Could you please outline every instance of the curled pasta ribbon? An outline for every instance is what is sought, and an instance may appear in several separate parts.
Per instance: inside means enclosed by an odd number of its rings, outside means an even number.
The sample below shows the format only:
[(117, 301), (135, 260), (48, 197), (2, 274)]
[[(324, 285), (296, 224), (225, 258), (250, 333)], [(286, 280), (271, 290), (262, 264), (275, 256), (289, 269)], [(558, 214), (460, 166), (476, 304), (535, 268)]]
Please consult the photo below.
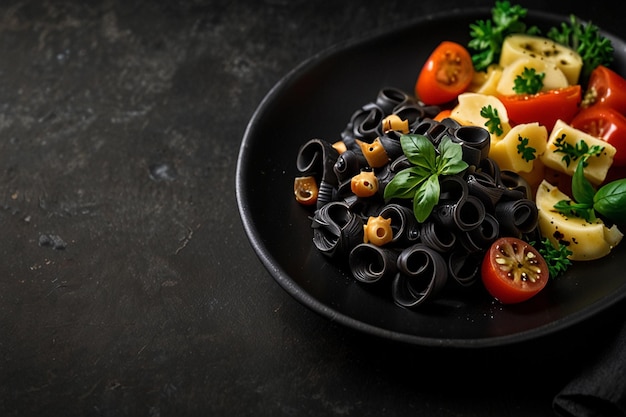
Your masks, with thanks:
[[(382, 121), (385, 116), (385, 114), (381, 108), (374, 103), (369, 103), (354, 112), (344, 132), (343, 136), (345, 141), (347, 136), (364, 141), (370, 142), (382, 134)], [(347, 144), (349, 149), (351, 147)]]
[(423, 120), (417, 125), (416, 125), (412, 133), (424, 135), (437, 147), (443, 137), (448, 137), (453, 138), (456, 130), (458, 130), (461, 126), (458, 122), (450, 118), (446, 118), (439, 122), (429, 118)]
[(319, 139), (311, 139), (300, 147), (296, 161), (296, 166), (299, 172), (303, 175), (312, 175), (319, 179), (325, 180), (333, 185), (337, 185), (337, 180), (333, 171), (333, 167), (339, 155), (337, 151), (329, 142)]
[(432, 221), (428, 221), (421, 224), (420, 237), (421, 242), (429, 247), (442, 253), (450, 251), (456, 243), (457, 239), (456, 235), (452, 229), (444, 226), (440, 223)]
[(367, 162), (361, 153), (357, 153), (351, 150), (347, 150), (338, 157), (333, 166), (333, 170), (339, 182), (341, 183), (352, 178), (353, 176), (357, 175), (366, 164)]
[(398, 252), (388, 248), (384, 248), (368, 243), (361, 243), (355, 247), (350, 253), (349, 258), (349, 265), (351, 272), (355, 279), (361, 282), (369, 284), (387, 280), (394, 276), (397, 270), (396, 262), (398, 257)]
[(380, 212), (380, 216), (386, 218), (390, 219), (390, 224), (392, 232), (392, 238), (391, 242), (395, 245), (407, 245), (417, 243), (420, 237), (420, 226), (415, 217), (412, 210), (409, 208), (396, 203), (391, 203), (384, 206)]
[(490, 213), (485, 213), (484, 220), (476, 227), (461, 234), (460, 235), (460, 242), (466, 252), (470, 253), (482, 251), (488, 249), (493, 242), (500, 236), (500, 225), (497, 219)]
[(479, 276), (480, 268), (482, 261), (482, 256), (478, 256), (476, 252), (472, 253), (468, 253), (460, 249), (458, 249), (451, 252), (448, 257), (448, 267), (449, 275), (452, 279), (463, 287), (468, 287), (474, 284), (477, 280)]
[(397, 260), (397, 265), (398, 271), (395, 276), (392, 283), (392, 297), (395, 303), (403, 307), (412, 308), (421, 304), (430, 298), (434, 297), (444, 286), (447, 281), (448, 275), (448, 270), (446, 262), (442, 255), (435, 250), (425, 245), (418, 243), (407, 248), (400, 253)]
[(478, 226), (483, 221), (486, 211), (484, 206), (480, 200), (473, 196), (469, 195), (468, 188), (466, 181), (460, 176), (453, 175), (444, 177), (440, 182), (441, 188), (439, 204), (433, 209), (432, 214), (433, 219), (447, 227), (462, 231), (468, 231)]
[(466, 179), (469, 194), (479, 198), (485, 207), (487, 211), (492, 212), (500, 199), (505, 192), (505, 188), (495, 183), (493, 178), (488, 175), (479, 172), (471, 174), (468, 174)]
[(526, 199), (520, 199), (501, 202), (495, 206), (495, 216), (500, 225), (500, 228), (503, 233), (513, 236), (520, 236), (524, 234), (532, 232), (538, 225), (538, 210), (536, 205), (533, 201)]
[(302, 173), (302, 176), (314, 176), (318, 183), (318, 193), (316, 207), (319, 208), (333, 200), (333, 195), (338, 183), (337, 177), (334, 173), (333, 168), (339, 155), (336, 149), (329, 142), (318, 139), (312, 139), (300, 147), (297, 157), (296, 162), (297, 169)]
[(398, 106), (395, 110), (393, 114), (401, 120), (407, 120), (409, 132), (413, 132), (416, 126), (420, 124), (425, 117), (425, 113), (423, 108), (416, 104), (406, 104)]
[(454, 132), (452, 138), (453, 142), (461, 144), (462, 148), (463, 160), (469, 164), (469, 165), (478, 166), (482, 160), (488, 157), (490, 148), (491, 136), (487, 130), (478, 126), (459, 126)]
[(348, 256), (349, 252), (358, 244), (363, 243), (363, 223), (360, 217), (354, 214), (345, 202), (335, 201), (327, 204), (315, 211), (311, 226), (313, 229), (313, 242), (317, 249), (325, 255), (332, 258), (343, 257)]
[(415, 99), (403, 91), (399, 89), (391, 87), (386, 87), (379, 90), (378, 94), (375, 100), (375, 104), (379, 106), (385, 114), (389, 114), (393, 112), (398, 106), (402, 106), (406, 104), (411, 104), (415, 103)]
[(509, 197), (512, 199), (519, 199), (523, 198), (528, 199), (532, 199), (532, 189), (530, 185), (523, 177), (516, 173), (508, 170), (503, 170), (500, 174), (501, 181), (503, 185), (509, 192)]

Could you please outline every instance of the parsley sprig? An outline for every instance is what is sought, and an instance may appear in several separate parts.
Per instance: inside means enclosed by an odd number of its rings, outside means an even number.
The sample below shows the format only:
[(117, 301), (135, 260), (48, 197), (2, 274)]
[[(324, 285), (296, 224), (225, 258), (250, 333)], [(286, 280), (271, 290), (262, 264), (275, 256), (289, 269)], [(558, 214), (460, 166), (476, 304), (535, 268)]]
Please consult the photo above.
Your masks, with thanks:
[(384, 192), (384, 199), (398, 198), (405, 199), (413, 199), (413, 209), (416, 219), (420, 222), (424, 222), (439, 201), (440, 190), (439, 175), (451, 175), (458, 174), (469, 166), (462, 158), (462, 150), (461, 145), (452, 141), (448, 136), (443, 136), (436, 150), (433, 143), (424, 135), (409, 134), (399, 137), (404, 154), (413, 165), (397, 173), (386, 186)]
[[(540, 245), (538, 245), (538, 251), (544, 258), (548, 266), (549, 274), (550, 278), (556, 278), (566, 271), (572, 263), (569, 257), (573, 252), (566, 246), (559, 243), (555, 246), (548, 238), (544, 238)], [(535, 242), (531, 242), (531, 245), (535, 246)]]
[(604, 151), (604, 147), (599, 145), (594, 145), (590, 146), (582, 139), (573, 145), (565, 141), (566, 135), (565, 133), (554, 141), (556, 147), (555, 152), (564, 154), (562, 159), (568, 167), (572, 161), (574, 162), (580, 159), (585, 166), (587, 165), (587, 159), (593, 156), (599, 156)]
[(528, 10), (518, 5), (513, 5), (508, 1), (496, 1), (495, 5), (492, 9), (492, 20), (478, 20), (474, 23), (469, 25), (471, 39), (467, 46), (475, 51), (472, 55), (472, 59), (475, 69), (479, 71), (485, 69), (491, 64), (498, 61), (500, 56), (502, 44), (507, 35), (515, 33), (539, 34), (539, 30), (536, 26), (528, 27), (523, 21), (527, 14)]
[(583, 66), (580, 77), (584, 80), (588, 79), (591, 71), (599, 65), (609, 66), (612, 62), (614, 58), (614, 49), (610, 40), (602, 35), (598, 27), (590, 22), (582, 23), (575, 15), (570, 15), (570, 20), (568, 24), (564, 22), (558, 27), (551, 28), (547, 33), (547, 37), (558, 43), (569, 47), (579, 53), (583, 61)]
[(530, 146), (528, 146), (529, 142), (529, 138), (518, 135), (518, 141), (520, 142), (517, 146), (517, 151), (525, 161), (529, 162), (530, 161), (536, 159), (536, 149)]
[(489, 132), (498, 136), (502, 134), (503, 132), (502, 122), (497, 109), (490, 105), (488, 105), (481, 108), (480, 112), (480, 116), (486, 119), (485, 126)]
[(514, 81), (513, 91), (517, 94), (535, 94), (539, 92), (543, 87), (543, 81), (546, 74), (542, 72), (538, 72), (533, 68), (524, 67), (524, 68), (521, 74), (517, 75)]

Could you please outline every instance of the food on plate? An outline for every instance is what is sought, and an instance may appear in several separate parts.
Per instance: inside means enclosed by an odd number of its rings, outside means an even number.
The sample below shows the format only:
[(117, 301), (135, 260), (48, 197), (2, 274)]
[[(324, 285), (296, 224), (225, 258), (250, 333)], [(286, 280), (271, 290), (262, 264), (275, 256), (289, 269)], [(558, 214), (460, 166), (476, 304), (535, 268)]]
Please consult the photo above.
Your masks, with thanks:
[[(437, 298), (440, 292), (452, 289), (462, 291), (482, 285), (485, 294), (504, 304), (521, 303), (535, 296), (575, 262), (601, 259), (623, 240), (620, 226), (626, 226), (626, 178), (608, 177), (615, 167), (626, 166), (626, 80), (608, 68), (612, 60), (612, 45), (592, 24), (583, 24), (575, 17), (542, 35), (538, 27), (525, 25), (526, 9), (497, 0), (491, 18), (470, 24), (471, 39), (467, 47), (451, 40), (442, 40), (418, 71), (412, 95), (394, 87), (382, 87), (374, 98), (354, 111), (336, 140), (311, 139), (300, 147), (296, 160), (298, 174), (293, 181), (296, 200), (309, 210), (314, 246), (331, 261), (344, 266), (352, 277), (364, 285), (377, 284), (399, 307), (416, 308)], [(558, 185), (548, 180), (559, 177)]]
[(445, 103), (454, 99), (467, 88), (472, 81), (474, 74), (471, 56), (465, 47), (455, 42), (448, 41), (444, 41), (434, 50), (424, 65), (417, 80), (415, 87), (415, 94), (427, 103), (436, 105)]
[(492, 141), (490, 148), (489, 156), (499, 165), (501, 169), (512, 171), (517, 173), (525, 178), (533, 188), (537, 185), (539, 179), (543, 177), (544, 166), (539, 157), (545, 152), (548, 134), (546, 127), (536, 122), (517, 125), (510, 129), (502, 139), (496, 141)]
[(536, 295), (547, 285), (549, 278), (549, 269), (547, 264), (540, 252), (526, 241), (512, 237), (502, 237), (495, 241), (486, 253), (481, 266), (481, 279), (488, 292), (503, 304), (511, 304), (525, 301)]
[(565, 245), (571, 252), (569, 258), (574, 261), (593, 260), (606, 256), (621, 241), (623, 234), (614, 223), (610, 228), (599, 218), (591, 220), (558, 211), (554, 206), (558, 203), (564, 201), (571, 201), (570, 197), (563, 193), (556, 187), (544, 180), (539, 186), (535, 200), (538, 207), (539, 217), (539, 226), (541, 233), (555, 245)]
[[(501, 67), (507, 67), (515, 63), (523, 63), (534, 67), (539, 66), (538, 70), (542, 70), (539, 64), (543, 63), (544, 69), (555, 73), (559, 79), (562, 74), (565, 78), (565, 85), (573, 85), (578, 83), (583, 64), (581, 56), (574, 50), (545, 37), (522, 34), (512, 34), (503, 41), (499, 63)], [(560, 85), (552, 88), (558, 88), (562, 85)], [(554, 67), (558, 70), (554, 72)]]
[(597, 185), (603, 182), (612, 163), (616, 150), (612, 145), (591, 135), (577, 129), (559, 119), (551, 132), (546, 145), (545, 151), (541, 156), (542, 163), (547, 166), (570, 175), (574, 173), (578, 159), (587, 156), (586, 162), (585, 175), (591, 182)]

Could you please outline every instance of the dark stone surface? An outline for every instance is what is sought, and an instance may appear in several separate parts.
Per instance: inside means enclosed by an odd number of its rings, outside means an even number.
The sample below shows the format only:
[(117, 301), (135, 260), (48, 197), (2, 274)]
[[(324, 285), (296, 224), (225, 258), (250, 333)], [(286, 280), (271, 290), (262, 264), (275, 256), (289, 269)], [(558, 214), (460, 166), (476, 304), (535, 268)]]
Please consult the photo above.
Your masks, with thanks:
[[(491, 6), (493, 2), (448, 0), (433, 2), (387, 1), (145, 1), (6, 0), (0, 4), (0, 226), (0, 414), (4, 416), (176, 416), (188, 415), (357, 416), (550, 416), (552, 397), (605, 336), (601, 333), (587, 343), (569, 343), (585, 326), (551, 340), (500, 350), (473, 352), (438, 351), (394, 344), (355, 333), (315, 315), (288, 296), (264, 270), (249, 245), (240, 222), (234, 194), (234, 175), (239, 143), (252, 112), (272, 86), (295, 65), (329, 46), (423, 16), (457, 7)], [(529, 1), (523, 6), (582, 16), (625, 38), (626, 32), (607, 1), (578, 3)]]

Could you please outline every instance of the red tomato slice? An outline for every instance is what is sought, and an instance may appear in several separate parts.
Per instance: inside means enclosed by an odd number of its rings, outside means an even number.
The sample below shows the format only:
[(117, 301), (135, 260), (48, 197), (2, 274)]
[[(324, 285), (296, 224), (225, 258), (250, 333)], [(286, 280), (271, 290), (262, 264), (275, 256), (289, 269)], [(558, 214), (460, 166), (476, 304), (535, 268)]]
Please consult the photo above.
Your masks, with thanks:
[(558, 89), (551, 90), (530, 95), (526, 94), (505, 95), (499, 96), (507, 111), (510, 123), (514, 125), (526, 123), (537, 122), (551, 131), (558, 118), (569, 124), (578, 111), (582, 96), (582, 90), (579, 84)]
[(466, 91), (472, 80), (474, 75), (474, 69), (471, 56), (465, 47), (457, 43), (448, 41), (444, 41), (437, 47), (433, 51), (420, 72), (415, 87), (415, 95), (427, 105), (437, 105), (446, 103), (452, 101), (460, 94)]
[(613, 163), (614, 166), (626, 166), (626, 117), (615, 109), (604, 105), (597, 104), (588, 108), (581, 110), (572, 120), (570, 125), (578, 129), (604, 140), (612, 145), (616, 148), (616, 152)]
[(626, 80), (616, 72), (604, 66), (598, 66), (591, 72), (585, 95), (583, 102), (583, 107), (590, 107), (596, 104), (602, 104), (613, 108), (622, 114), (626, 114)]
[(502, 237), (495, 241), (485, 255), (482, 265), (481, 272), (482, 282), (489, 293), (503, 304), (511, 304), (525, 301), (539, 293), (547, 284), (549, 277), (548, 265), (542, 255), (530, 244), (520, 239), (512, 237)]

